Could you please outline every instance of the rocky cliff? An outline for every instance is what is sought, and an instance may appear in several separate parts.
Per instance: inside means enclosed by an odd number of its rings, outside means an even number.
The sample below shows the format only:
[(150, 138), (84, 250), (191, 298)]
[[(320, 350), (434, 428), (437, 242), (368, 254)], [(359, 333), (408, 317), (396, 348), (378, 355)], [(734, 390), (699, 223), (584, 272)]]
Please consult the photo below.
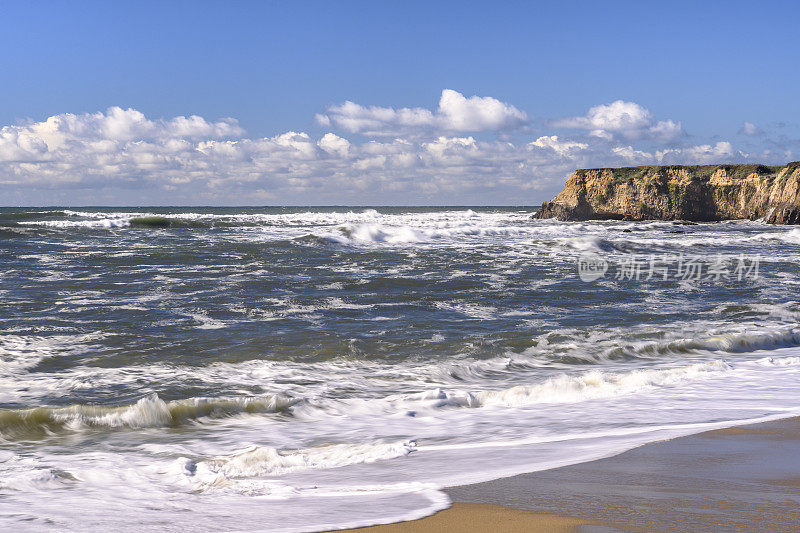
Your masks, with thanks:
[(656, 219), (663, 220), (715, 221), (730, 219), (762, 219), (774, 224), (800, 224), (800, 161), (779, 167), (752, 165), (657, 166), (578, 170), (569, 177), (562, 192), (551, 201), (543, 204), (535, 218), (558, 218), (564, 220), (613, 219), (636, 220)]

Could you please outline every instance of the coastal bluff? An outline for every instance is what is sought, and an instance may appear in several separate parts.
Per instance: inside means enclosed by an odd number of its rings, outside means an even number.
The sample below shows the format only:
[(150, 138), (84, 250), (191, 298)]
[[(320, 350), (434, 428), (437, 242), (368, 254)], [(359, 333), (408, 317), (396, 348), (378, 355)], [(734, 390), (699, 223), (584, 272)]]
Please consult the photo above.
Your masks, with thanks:
[(800, 161), (781, 166), (749, 165), (652, 166), (577, 170), (568, 179), (563, 190), (553, 200), (544, 203), (533, 218), (556, 218), (562, 220), (663, 220), (716, 221), (734, 219), (761, 219), (774, 224), (800, 224)]

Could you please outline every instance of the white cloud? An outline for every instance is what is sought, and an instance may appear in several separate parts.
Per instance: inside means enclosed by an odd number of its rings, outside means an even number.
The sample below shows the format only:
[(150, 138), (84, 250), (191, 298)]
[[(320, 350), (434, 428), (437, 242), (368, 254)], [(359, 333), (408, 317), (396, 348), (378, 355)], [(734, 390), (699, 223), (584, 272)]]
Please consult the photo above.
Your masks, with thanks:
[(512, 130), (520, 127), (529, 121), (525, 112), (494, 98), (473, 96), (468, 98), (456, 91), (445, 89), (441, 95), (438, 108), (435, 113), (425, 108), (398, 108), (371, 106), (367, 107), (348, 101), (343, 104), (329, 107), (325, 113), (316, 115), (317, 123), (325, 127), (337, 127), (349, 132), (373, 136), (411, 135), (438, 131), (471, 132)]
[(349, 141), (332, 133), (326, 133), (320, 140), (317, 145), (329, 154), (338, 155), (345, 158), (349, 153), (351, 145)]
[(123, 109), (119, 107), (111, 107), (106, 112), (78, 115), (68, 113), (52, 116), (43, 122), (33, 123), (20, 127), (8, 126), (3, 128), (2, 132), (11, 134), (15, 131), (32, 135), (47, 145), (49, 149), (61, 149), (72, 139), (93, 139), (107, 141), (154, 140), (172, 138), (219, 138), (240, 136), (245, 132), (234, 119), (228, 118), (215, 122), (209, 122), (198, 116), (179, 116), (167, 121), (162, 120), (156, 121), (148, 120), (143, 113), (133, 109)]
[(553, 127), (588, 130), (591, 136), (608, 141), (616, 139), (633, 140), (649, 140), (668, 143), (676, 140), (684, 135), (681, 123), (670, 120), (656, 121), (649, 110), (633, 102), (618, 100), (609, 104), (595, 106), (589, 109), (585, 116), (564, 118), (552, 121)]
[(627, 165), (645, 165), (653, 162), (653, 154), (651, 153), (635, 149), (631, 146), (618, 146), (611, 149), (614, 155), (624, 160)]
[(740, 151), (735, 151), (731, 143), (726, 141), (721, 141), (713, 145), (707, 144), (699, 145), (678, 149), (669, 149), (656, 152), (656, 159), (659, 163), (674, 164), (708, 164), (730, 162), (737, 160), (742, 160), (747, 158), (747, 154)]
[(463, 158), (478, 151), (478, 145), (473, 137), (454, 137), (450, 138), (442, 136), (431, 142), (421, 144), (423, 149), (432, 157), (441, 160), (445, 160), (448, 158)]
[(452, 90), (444, 90), (440, 99), (438, 113), (442, 117), (443, 129), (466, 132), (471, 131), (492, 131), (512, 129), (522, 126), (529, 120), (526, 113), (512, 106), (490, 97), (482, 97), (474, 96), (466, 99), (462, 94)]
[(750, 122), (745, 121), (740, 129), (738, 133), (742, 135), (755, 136), (763, 134), (763, 130), (754, 124)]
[(589, 149), (589, 145), (585, 143), (564, 140), (560, 140), (558, 136), (555, 135), (551, 136), (543, 136), (534, 141), (529, 143), (528, 146), (530, 149), (534, 149), (538, 148), (552, 151), (561, 156), (567, 156), (576, 152)]
[[(181, 203), (248, 203), (254, 198), (270, 198), (282, 202), (313, 203), (357, 203), (362, 198), (389, 200), (388, 193), (419, 202), (431, 196), (458, 202), (458, 197), (498, 187), (540, 187), (568, 172), (570, 161), (533, 152), (525, 146), (502, 142), (481, 142), (472, 137), (441, 136), (426, 142), (399, 138), (389, 141), (370, 140), (356, 144), (331, 132), (315, 138), (304, 132), (289, 132), (265, 138), (246, 138), (233, 120), (212, 122), (196, 117), (152, 121), (137, 111), (112, 108), (105, 113), (57, 115), (46, 120), (0, 129), (0, 190), (31, 198), (45, 190), (61, 198), (69, 192), (76, 203), (96, 203), (97, 198), (129, 199), (139, 190), (154, 202)], [(515, 191), (508, 197), (519, 199)]]
[[(58, 203), (87, 204), (107, 203), (234, 204), (266, 202), (303, 204), (414, 203), (536, 203), (559, 191), (565, 175), (578, 168), (659, 164), (692, 164), (760, 160), (769, 150), (750, 157), (726, 141), (692, 146), (663, 145), (646, 148), (635, 143), (614, 141), (621, 131), (651, 129), (659, 124), (646, 116), (620, 118), (610, 111), (595, 121), (610, 132), (611, 141), (582, 136), (542, 135), (535, 139), (487, 140), (483, 137), (442, 133), (421, 137), (411, 134), (387, 139), (384, 128), (376, 138), (357, 141), (329, 132), (314, 134), (292, 131), (269, 137), (249, 138), (233, 119), (210, 121), (198, 116), (154, 120), (133, 109), (111, 108), (104, 113), (56, 115), (45, 120), (0, 128), (0, 204)], [(505, 105), (492, 99), (464, 98), (456, 93), (429, 116), (455, 127), (499, 127), (508, 116)], [(424, 115), (384, 109), (370, 116), (386, 118), (377, 125), (419, 124)], [(771, 157), (781, 160), (783, 153), (774, 152)]]

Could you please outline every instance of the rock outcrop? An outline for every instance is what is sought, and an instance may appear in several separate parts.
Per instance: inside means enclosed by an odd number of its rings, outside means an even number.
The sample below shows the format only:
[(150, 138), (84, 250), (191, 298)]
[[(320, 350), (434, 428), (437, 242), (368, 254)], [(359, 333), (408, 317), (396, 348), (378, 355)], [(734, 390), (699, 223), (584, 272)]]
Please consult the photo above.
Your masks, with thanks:
[(588, 220), (595, 219), (716, 221), (732, 219), (760, 219), (777, 224), (800, 224), (800, 161), (776, 167), (758, 165), (653, 166), (578, 170), (568, 179), (562, 192), (549, 202), (545, 202), (534, 217), (567, 220)]

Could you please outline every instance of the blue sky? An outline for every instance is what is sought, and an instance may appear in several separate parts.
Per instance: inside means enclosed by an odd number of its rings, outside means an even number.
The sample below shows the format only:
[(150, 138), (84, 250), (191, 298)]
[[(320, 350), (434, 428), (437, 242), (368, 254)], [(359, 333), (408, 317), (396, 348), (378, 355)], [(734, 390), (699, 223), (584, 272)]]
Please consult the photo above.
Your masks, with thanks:
[[(793, 2), (213, 2), (189, 2), (31, 2), (0, 6), (0, 103), (0, 204), (21, 204), (536, 204), (558, 192), (567, 173), (582, 166), (760, 161), (775, 164), (800, 159), (799, 5)], [(198, 120), (175, 123), (175, 117), (194, 117)], [(443, 91), (454, 97), (442, 108)]]

